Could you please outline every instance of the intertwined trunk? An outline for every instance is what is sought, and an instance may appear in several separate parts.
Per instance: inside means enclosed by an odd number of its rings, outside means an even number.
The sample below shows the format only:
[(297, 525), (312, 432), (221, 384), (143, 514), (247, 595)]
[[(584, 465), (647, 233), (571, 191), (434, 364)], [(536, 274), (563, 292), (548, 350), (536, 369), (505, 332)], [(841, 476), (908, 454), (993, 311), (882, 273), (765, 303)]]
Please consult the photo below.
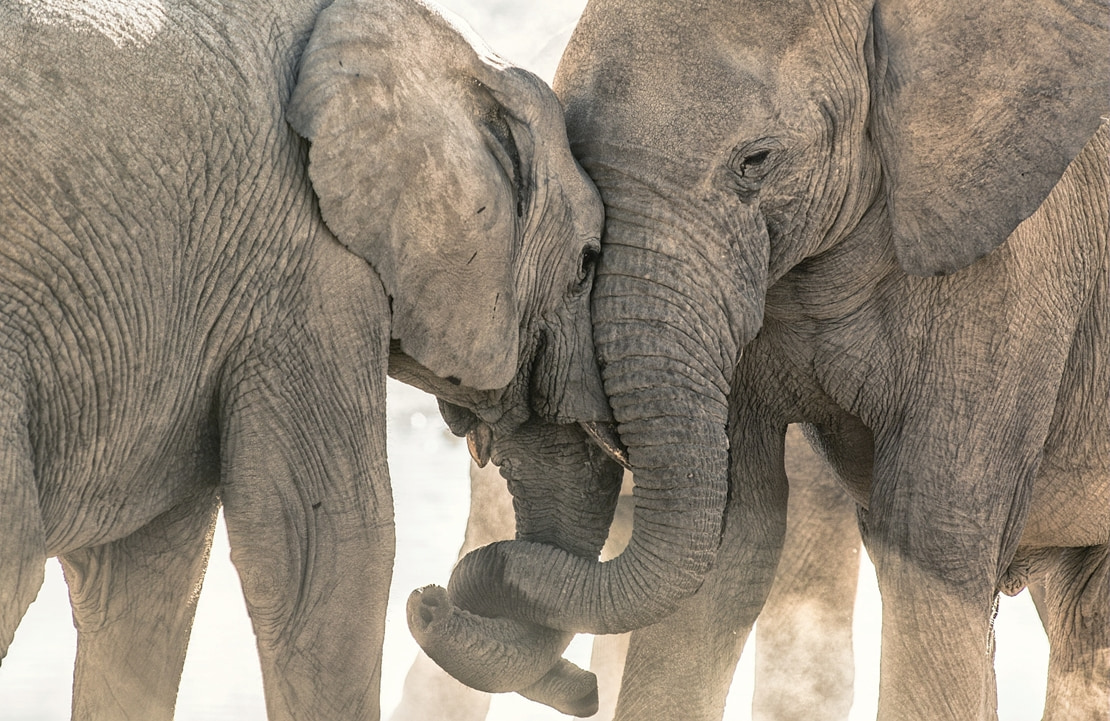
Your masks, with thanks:
[[(737, 218), (705, 212), (703, 198), (675, 209), (674, 195), (678, 188), (618, 187), (630, 174), (592, 166), (591, 172), (606, 199), (608, 217), (603, 255), (594, 292), (594, 335), (607, 394), (635, 477), (636, 508), (633, 535), (625, 553), (605, 563), (566, 552), (574, 545), (566, 538), (550, 537), (544, 545), (519, 543), (498, 544), (476, 552), (459, 564), (450, 589), (459, 605), (484, 615), (507, 616), (553, 629), (603, 634), (629, 631), (659, 621), (699, 587), (716, 554), (720, 540), (727, 489), (728, 442), (726, 433), (728, 389), (741, 345), (753, 335), (762, 316), (762, 289), (750, 292), (767, 267), (765, 257), (737, 258)], [(563, 503), (560, 513), (574, 513), (573, 503)]]

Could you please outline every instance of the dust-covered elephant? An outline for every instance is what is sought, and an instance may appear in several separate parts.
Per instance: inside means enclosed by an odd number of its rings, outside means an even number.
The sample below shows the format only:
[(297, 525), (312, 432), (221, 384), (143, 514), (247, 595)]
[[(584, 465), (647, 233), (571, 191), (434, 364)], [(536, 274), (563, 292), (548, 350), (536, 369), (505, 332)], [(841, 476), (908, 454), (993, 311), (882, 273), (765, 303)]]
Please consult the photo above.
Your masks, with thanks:
[(782, 542), (787, 492), (782, 440), (788, 423), (805, 423), (863, 510), (861, 527), (877, 572), (883, 604), (879, 718), (976, 720), (993, 716), (991, 611), (998, 591), (1014, 592), (1032, 577), (1043, 580), (1050, 653), (1046, 719), (1105, 719), (1110, 699), (1110, 271), (1108, 151), (1110, 88), (1110, 13), (1105, 2), (843, 0), (811, 3), (700, 2), (592, 0), (576, 28), (553, 84), (565, 104), (573, 151), (599, 187), (606, 206), (606, 232), (593, 302), (594, 332), (606, 390), (637, 483), (635, 528), (627, 552), (603, 564), (535, 544), (497, 543), (464, 558), (451, 578), (451, 599), (464, 609), (568, 631), (634, 632), (617, 715), (621, 719), (718, 719), (734, 663), (771, 584)]
[(545, 83), (476, 47), (436, 9), (416, 0), (276, 0), (212, 3), (196, 0), (84, 3), (19, 0), (0, 6), (0, 541), (0, 657), (40, 586), (47, 557), (61, 558), (79, 635), (72, 701), (74, 718), (170, 719), (218, 506), (222, 502), (233, 553), (257, 639), (271, 719), (377, 719), (384, 617), (395, 546), (385, 426), (386, 372), (438, 395), (482, 424), (475, 436), (481, 445), (521, 424), (607, 414), (590, 335), (588, 303), (602, 220), (601, 200), (569, 153), (560, 105)]

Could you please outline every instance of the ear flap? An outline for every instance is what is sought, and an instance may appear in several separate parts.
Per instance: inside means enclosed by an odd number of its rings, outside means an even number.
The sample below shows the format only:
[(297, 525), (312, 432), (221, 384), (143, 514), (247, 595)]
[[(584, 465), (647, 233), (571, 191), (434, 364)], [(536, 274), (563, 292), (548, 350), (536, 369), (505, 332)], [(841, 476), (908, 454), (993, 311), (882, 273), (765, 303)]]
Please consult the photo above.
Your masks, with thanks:
[(1105, 2), (1038, 2), (1034, 0), (877, 0), (874, 15), (873, 133), (882, 159), (897, 256), (906, 271), (919, 275), (947, 274), (969, 265), (1004, 241), (1018, 224), (1036, 210), (1110, 109), (1110, 13)]
[(392, 334), (405, 353), (437, 375), (482, 390), (506, 387), (517, 370), (520, 317), (513, 281), (518, 219), (515, 212), (513, 179), (490, 147), (497, 140), (483, 124), (500, 110), (482, 81), (495, 82), (505, 75), (492, 58), (483, 58), (441, 15), (416, 0), (338, 0), (320, 14), (305, 53), (287, 116), (293, 128), (312, 142), (309, 172), (325, 222), (342, 243), (373, 265), (392, 299)]

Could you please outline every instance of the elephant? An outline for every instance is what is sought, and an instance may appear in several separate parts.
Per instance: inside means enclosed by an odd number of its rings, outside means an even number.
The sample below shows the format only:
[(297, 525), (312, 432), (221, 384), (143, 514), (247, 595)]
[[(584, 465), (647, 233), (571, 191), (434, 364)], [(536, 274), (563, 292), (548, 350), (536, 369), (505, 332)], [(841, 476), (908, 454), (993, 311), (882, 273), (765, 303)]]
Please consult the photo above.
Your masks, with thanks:
[[(753, 718), (757, 721), (784, 721), (788, 719), (846, 720), (852, 706), (854, 673), (852, 626), (857, 581), (860, 568), (860, 537), (856, 526), (855, 505), (837, 484), (827, 464), (812, 450), (799, 429), (792, 427), (786, 435), (786, 469), (792, 485), (783, 553), (771, 592), (757, 625)], [(490, 696), (459, 683), (422, 653), (414, 662), (405, 679), (402, 698), (390, 721), (436, 718), (445, 721), (484, 721), (490, 706)], [(496, 465), (470, 463), (471, 505), (459, 559), (479, 547), (514, 536), (514, 512)], [(594, 637), (589, 670), (598, 676), (599, 710), (589, 718), (607, 721), (614, 716), (629, 634)], [(632, 532), (633, 504), (631, 475), (626, 474), (609, 534), (601, 553), (602, 561), (614, 558), (624, 549)]]
[(572, 539), (492, 544), (463, 558), (448, 584), (449, 600), (460, 610), (517, 621), (512, 642), (534, 650), (539, 629), (597, 633), (633, 632), (617, 713), (619, 719), (719, 719), (732, 667), (767, 595), (781, 549), (788, 487), (783, 467), (783, 432), (791, 422), (805, 427), (855, 501), (882, 598), (879, 719), (978, 719), (994, 717), (991, 617), (998, 592), (1042, 582), (1050, 648), (1045, 719), (1105, 719), (1110, 699), (1110, 278), (1107, 172), (1110, 20), (1106, 3), (847, 0), (808, 3), (700, 2), (591, 0), (564, 54), (553, 85), (564, 103), (573, 152), (600, 189), (606, 208), (603, 248), (592, 299), (593, 329), (606, 392), (637, 486), (635, 527), (626, 553), (607, 563), (574, 556)]
[(63, 565), (78, 635), (71, 710), (75, 719), (170, 719), (218, 508), (221, 504), (257, 642), (270, 719), (378, 719), (382, 636), (395, 546), (385, 418), (387, 374), (431, 392), (481, 422), (478, 443), (488, 443), (526, 421), (536, 428), (585, 415), (609, 418), (590, 333), (589, 296), (603, 219), (600, 197), (569, 151), (561, 108), (549, 85), (474, 44), (435, 8), (417, 0), (248, 0), (226, 4), (192, 0), (84, 5), (27, 0), (0, 8), (0, 188), (0, 625), (0, 658), (42, 582), (45, 560), (57, 556)]

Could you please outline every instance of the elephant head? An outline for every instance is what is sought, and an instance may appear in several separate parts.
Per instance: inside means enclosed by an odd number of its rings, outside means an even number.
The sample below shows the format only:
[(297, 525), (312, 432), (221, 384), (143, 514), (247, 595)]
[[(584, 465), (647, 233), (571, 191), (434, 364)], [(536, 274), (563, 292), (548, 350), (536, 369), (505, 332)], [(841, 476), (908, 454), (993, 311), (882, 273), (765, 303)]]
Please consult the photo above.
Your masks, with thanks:
[(604, 247), (593, 297), (594, 330), (606, 391), (637, 483), (634, 533), (625, 553), (606, 564), (545, 547), (505, 544), (478, 550), (459, 565), (452, 581), (459, 604), (565, 631), (615, 633), (657, 622), (698, 589), (718, 550), (728, 489), (728, 409), (741, 352), (761, 331), (768, 289), (798, 264), (845, 242), (874, 242), (908, 273), (924, 276), (956, 272), (992, 250), (1035, 210), (1099, 124), (1107, 96), (1106, 7), (1053, 5), (1012, 0), (973, 6), (953, 1), (851, 0), (813, 4), (733, 2), (638, 2), (591, 0), (563, 57), (555, 85), (566, 106), (571, 147), (600, 189), (607, 211)]
[[(452, 427), (488, 437), (488, 424), (517, 425), (528, 416), (529, 406), (548, 421), (608, 416), (592, 343), (588, 304), (603, 217), (598, 193), (568, 151), (561, 107), (549, 87), (533, 74), (502, 62), (432, 6), (419, 2), (339, 0), (320, 13), (304, 55), (286, 116), (294, 128), (311, 143), (309, 173), (325, 221), (340, 242), (375, 268), (389, 296), (392, 314), (390, 374), (441, 397)], [(488, 443), (479, 443), (478, 455), (488, 455)]]

